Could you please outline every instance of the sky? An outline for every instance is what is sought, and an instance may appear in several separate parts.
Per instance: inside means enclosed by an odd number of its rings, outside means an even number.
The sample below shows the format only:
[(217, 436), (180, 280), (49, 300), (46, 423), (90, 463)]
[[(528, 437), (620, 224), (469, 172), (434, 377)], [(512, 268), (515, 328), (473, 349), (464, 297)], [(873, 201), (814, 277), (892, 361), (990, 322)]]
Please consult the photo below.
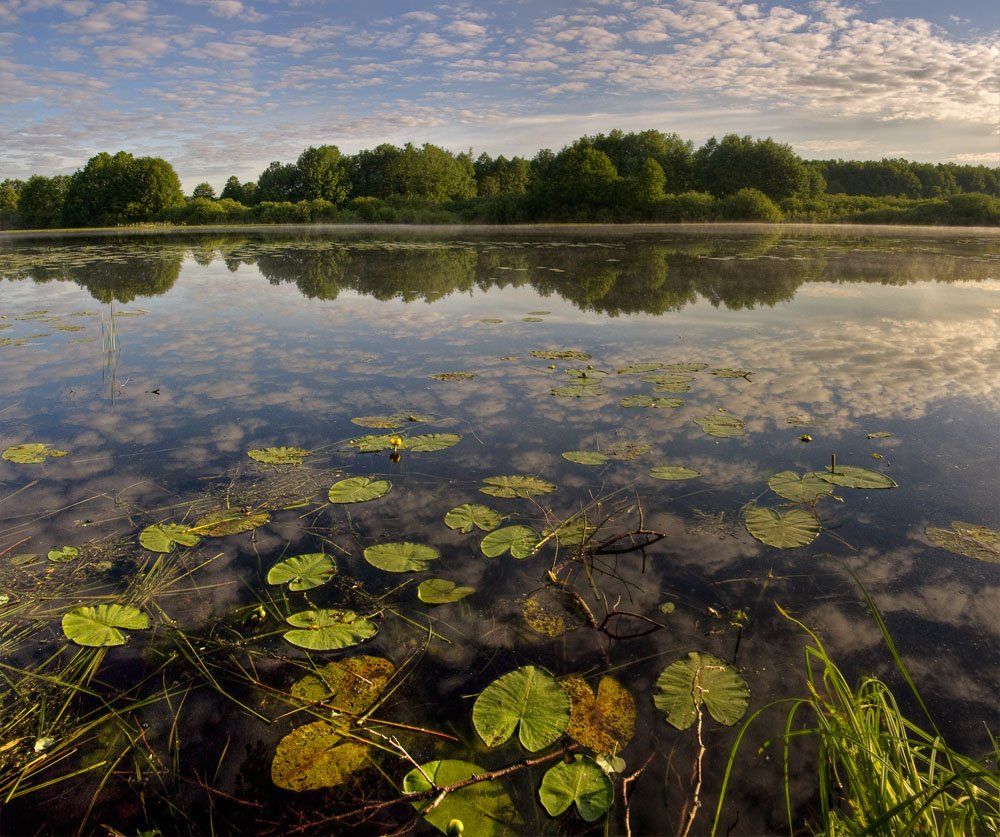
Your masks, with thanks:
[(101, 150), (161, 155), (174, 164), (186, 189), (206, 180), (218, 188), (232, 174), (251, 180), (272, 160), (291, 161), (308, 145), (333, 143), (348, 153), (383, 142), (433, 142), (454, 150), (527, 155), (609, 129), (673, 131), (696, 142), (733, 132), (788, 141), (803, 157), (871, 159), (887, 156), (1000, 165), (1000, 5), (980, 0), (876, 0), (749, 3), (726, 0), (513, 0), (453, 3), (413, 0), (154, 0), (0, 0), (0, 178), (72, 172)]

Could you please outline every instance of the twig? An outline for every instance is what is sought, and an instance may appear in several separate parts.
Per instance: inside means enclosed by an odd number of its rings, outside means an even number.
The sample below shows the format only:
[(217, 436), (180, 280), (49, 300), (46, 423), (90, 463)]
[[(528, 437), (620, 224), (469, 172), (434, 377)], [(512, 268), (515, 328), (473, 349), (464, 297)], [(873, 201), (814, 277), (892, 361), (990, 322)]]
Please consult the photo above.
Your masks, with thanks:
[(646, 769), (656, 754), (655, 749), (649, 755), (641, 766), (629, 776), (623, 777), (622, 784), (622, 794), (624, 802), (624, 811), (625, 833), (626, 837), (632, 837), (630, 818), (631, 813), (630, 808), (630, 786)]

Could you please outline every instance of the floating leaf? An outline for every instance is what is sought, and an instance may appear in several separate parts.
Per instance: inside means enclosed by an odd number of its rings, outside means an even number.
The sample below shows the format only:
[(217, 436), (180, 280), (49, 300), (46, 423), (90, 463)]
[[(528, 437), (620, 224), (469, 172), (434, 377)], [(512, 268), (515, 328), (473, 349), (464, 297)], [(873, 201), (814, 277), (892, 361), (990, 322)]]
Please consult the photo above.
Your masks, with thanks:
[(889, 489), (897, 487), (897, 483), (889, 477), (879, 472), (855, 466), (838, 465), (834, 471), (829, 465), (824, 472), (814, 472), (817, 476), (826, 481), (835, 485), (861, 489)]
[(475, 592), (475, 587), (458, 586), (451, 580), (439, 578), (432, 578), (421, 582), (418, 586), (417, 593), (418, 599), (425, 604), (436, 605), (456, 602)]
[(710, 374), (718, 377), (727, 378), (745, 378), (749, 380), (749, 376), (753, 374), (752, 370), (747, 370), (731, 368), (720, 368), (712, 370)]
[(661, 711), (667, 713), (667, 721), (679, 730), (687, 729), (695, 722), (698, 706), (704, 705), (713, 718), (720, 723), (731, 727), (745, 715), (749, 699), (749, 689), (745, 681), (737, 671), (722, 660), (710, 654), (692, 651), (663, 670), (656, 681), (657, 693), (654, 697), (654, 704)]
[(603, 676), (599, 682), (596, 695), (583, 678), (573, 675), (561, 681), (571, 700), (571, 717), (566, 732), (575, 741), (597, 754), (619, 754), (634, 736), (636, 717), (636, 705), (632, 694), (616, 679), (610, 676)]
[(656, 371), (663, 368), (663, 364), (658, 362), (646, 362), (630, 364), (624, 367), (617, 369), (617, 374), (644, 374)]
[(613, 802), (613, 786), (605, 771), (591, 759), (577, 754), (571, 763), (558, 762), (544, 774), (539, 790), (539, 799), (550, 816), (558, 816), (575, 804), (580, 817), (587, 822), (593, 822), (605, 815)]
[(473, 707), (473, 723), (479, 735), (490, 748), (505, 743), (518, 728), (520, 743), (529, 751), (535, 752), (555, 742), (566, 729), (570, 718), (570, 699), (562, 687), (547, 671), (528, 665), (507, 673), (491, 683), (477, 698)]
[(62, 630), (67, 638), (78, 645), (89, 647), (105, 647), (125, 644), (127, 637), (120, 629), (135, 630), (148, 629), (150, 625), (148, 616), (137, 608), (119, 604), (105, 604), (94, 606), (80, 606), (64, 614), (62, 618)]
[(500, 525), (501, 517), (499, 513), (485, 505), (465, 503), (454, 508), (447, 513), (444, 520), (446, 527), (465, 533), (469, 533), (475, 528), (488, 532)]
[[(425, 820), (444, 834), (453, 834), (448, 828), (453, 821), (460, 821), (468, 837), (496, 837), (516, 833), (518, 820), (517, 810), (507, 791), (499, 781), (491, 780), (472, 784), (448, 794), (424, 816)], [(402, 788), (405, 793), (428, 792), (433, 787), (445, 787), (488, 772), (480, 766), (460, 760), (449, 759), (429, 762), (411, 770), (403, 779)], [(412, 803), (421, 814), (433, 800), (424, 799)]]
[(768, 480), (769, 487), (778, 495), (794, 502), (805, 503), (811, 503), (821, 496), (832, 494), (833, 489), (832, 484), (814, 473), (810, 473), (800, 476), (792, 471), (784, 471), (773, 475)]
[(557, 527), (545, 529), (542, 535), (546, 538), (555, 537), (562, 547), (577, 546), (583, 544), (595, 533), (596, 527), (581, 513), (566, 520)]
[(334, 483), (328, 491), (329, 502), (336, 504), (345, 504), (371, 501), (385, 496), (391, 489), (391, 483), (387, 480), (368, 477), (352, 477)]
[(67, 451), (54, 448), (46, 443), (25, 443), (6, 448), (0, 456), (4, 460), (18, 464), (36, 464), (44, 462), (48, 458), (59, 458), (67, 455)]
[(651, 449), (651, 445), (647, 443), (626, 440), (622, 440), (612, 444), (606, 448), (604, 452), (609, 458), (622, 461), (630, 461), (638, 458), (648, 453)]
[(290, 692), (293, 697), (304, 702), (323, 702), (335, 708), (338, 712), (350, 714), (361, 714), (371, 706), (383, 691), (395, 670), (395, 666), (384, 658), (365, 655), (360, 655), (328, 663), (311, 674), (306, 675), (292, 685)]
[(504, 527), (491, 532), (485, 536), (481, 543), (480, 549), (486, 556), (491, 558), (496, 557), (508, 551), (516, 559), (523, 559), (532, 555), (536, 550), (540, 539), (538, 533), (528, 527), (518, 525)]
[(952, 552), (976, 559), (993, 563), (1000, 563), (1000, 533), (985, 526), (956, 521), (951, 524), (951, 529), (929, 527), (925, 528), (925, 534), (935, 545)]
[(810, 543), (819, 535), (821, 528), (819, 520), (811, 513), (801, 509), (790, 509), (783, 512), (773, 509), (753, 505), (745, 513), (744, 522), (748, 531), (753, 537), (770, 546), (784, 549), (801, 547)]
[(649, 473), (654, 479), (669, 481), (676, 481), (685, 480), (701, 476), (701, 472), (684, 466), (674, 465), (664, 465), (651, 468)]
[(406, 416), (399, 414), (391, 415), (378, 415), (362, 416), (351, 418), (351, 422), (359, 426), (376, 429), (385, 429), (390, 430), (395, 429), (403, 425), (406, 420)]
[(14, 555), (9, 558), (10, 563), (16, 566), (23, 566), (34, 562), (39, 559), (39, 555), (35, 553), (23, 553)]
[(454, 372), (449, 372), (433, 374), (428, 376), (429, 378), (440, 381), (462, 381), (471, 380), (477, 377), (475, 373), (464, 371), (452, 371)]
[(67, 562), (76, 559), (79, 555), (79, 548), (72, 546), (64, 546), (59, 549), (50, 550), (47, 555), (48, 560), (52, 562), (59, 563)]
[(591, 355), (585, 352), (577, 350), (531, 350), (530, 355), (537, 358), (552, 360), (591, 360)]
[(486, 324), (501, 324), (505, 321), (503, 319), (495, 318), (482, 318), (479, 322)]
[(707, 368), (708, 364), (701, 362), (679, 362), (677, 363), (667, 364), (664, 368), (671, 371), (685, 373), (695, 373)]
[(280, 465), (300, 465), (309, 454), (306, 450), (294, 447), (270, 447), (262, 449), (252, 449), (248, 451), (248, 455), (251, 459), (265, 464)]
[(654, 386), (654, 392), (665, 392), (677, 394), (682, 393), (688, 393), (691, 389), (690, 385), (687, 381), (679, 380), (662, 380)]
[(270, 519), (268, 513), (264, 511), (252, 512), (234, 508), (225, 509), (210, 513), (198, 519), (189, 530), (202, 537), (220, 537), (248, 532), (266, 525)]
[(564, 369), (565, 374), (579, 380), (590, 380), (594, 381), (606, 377), (608, 373), (602, 370), (588, 369), (574, 369)]
[(605, 464), (608, 460), (608, 456), (603, 453), (595, 451), (583, 451), (577, 450), (564, 452), (561, 455), (564, 459), (581, 465), (594, 466)]
[(523, 318), (522, 317), (522, 321), (528, 323), (539, 323), (544, 321), (541, 317), (528, 316)]
[(289, 557), (271, 567), (267, 575), (267, 583), (273, 585), (288, 584), (291, 591), (305, 591), (319, 586), (330, 580), (337, 570), (333, 558), (323, 553), (311, 553)]
[(294, 730), (279, 741), (271, 767), (271, 777), (275, 785), (290, 791), (300, 792), (336, 786), (342, 783), (353, 774), (365, 766), (368, 760), (369, 746), (355, 739), (344, 737), (338, 726), (322, 720), (304, 725)]
[(561, 587), (549, 585), (533, 593), (526, 598), (522, 610), (526, 622), (531, 629), (540, 634), (551, 637), (561, 636), (568, 632), (592, 623), (592, 616), (577, 597), (567, 590)]
[(435, 548), (430, 546), (408, 542), (391, 542), (367, 547), (364, 551), (364, 558), (371, 565), (388, 572), (419, 572), (427, 569), (430, 562), (439, 558), (441, 553)]
[(676, 609), (676, 605), (672, 602), (664, 602), (658, 608), (660, 612), (666, 615), (673, 613)]
[(200, 538), (197, 534), (192, 533), (191, 528), (183, 524), (165, 523), (151, 525), (142, 530), (139, 536), (139, 542), (141, 546), (150, 551), (160, 553), (171, 553), (176, 546), (193, 547), (198, 545)]
[(493, 496), (504, 498), (521, 498), (526, 499), (534, 496), (552, 493), (557, 489), (555, 485), (537, 477), (521, 475), (507, 475), (484, 478), (484, 486), (480, 488), (480, 492)]
[(866, 439), (872, 440), (875, 439), (880, 439), (893, 437), (895, 435), (893, 433), (886, 431), (877, 431), (866, 434)]
[(580, 381), (576, 383), (555, 387), (550, 390), (550, 394), (557, 397), (571, 397), (575, 398), (592, 397), (600, 396), (606, 394), (607, 390), (599, 384), (585, 381)]
[(684, 399), (674, 398), (654, 397), (646, 395), (633, 395), (622, 398), (619, 402), (620, 406), (626, 408), (678, 408), (685, 404)]
[(720, 438), (743, 436), (745, 432), (745, 425), (742, 420), (734, 416), (721, 412), (693, 420), (703, 429), (706, 434)]
[(551, 311), (545, 310), (539, 310), (537, 311), (529, 311), (528, 314), (535, 316), (542, 316), (546, 315), (551, 314)]
[(288, 616), (285, 621), (295, 629), (284, 632), (284, 638), (292, 644), (302, 648), (318, 651), (326, 651), (353, 646), (378, 634), (378, 626), (369, 619), (359, 616), (354, 611), (335, 609), (316, 609), (299, 612)]
[(403, 438), (402, 449), (417, 452), (430, 452), (439, 451), (455, 445), (461, 440), (461, 436), (457, 434), (443, 433), (429, 434)]

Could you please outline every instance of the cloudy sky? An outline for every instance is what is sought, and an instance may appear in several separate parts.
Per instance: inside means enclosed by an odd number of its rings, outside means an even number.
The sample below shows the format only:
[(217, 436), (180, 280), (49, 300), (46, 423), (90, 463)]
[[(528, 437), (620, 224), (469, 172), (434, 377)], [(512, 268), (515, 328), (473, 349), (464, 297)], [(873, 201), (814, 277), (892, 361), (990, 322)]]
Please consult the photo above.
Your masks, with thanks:
[(100, 149), (162, 155), (173, 162), (188, 189), (203, 179), (220, 186), (229, 174), (252, 178), (271, 160), (293, 160), (305, 145), (333, 142), (349, 152), (385, 141), (432, 141), (450, 148), (532, 155), (539, 147), (558, 147), (586, 132), (654, 127), (700, 141), (729, 132), (775, 136), (808, 157), (876, 158), (887, 156), (1000, 164), (997, 78), (1000, 8), (982, 0), (875, 0), (757, 3), (705, 0), (509, 0), (450, 3), (414, 0), (145, 0), (0, 0), (0, 178), (39, 173), (69, 173)]

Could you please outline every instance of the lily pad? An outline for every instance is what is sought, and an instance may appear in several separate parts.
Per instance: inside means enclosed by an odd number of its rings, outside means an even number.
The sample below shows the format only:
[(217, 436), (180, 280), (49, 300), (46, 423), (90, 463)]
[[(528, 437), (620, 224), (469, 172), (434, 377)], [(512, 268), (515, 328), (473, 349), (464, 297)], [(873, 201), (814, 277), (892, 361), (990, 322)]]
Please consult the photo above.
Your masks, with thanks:
[(0, 456), (4, 460), (18, 464), (36, 464), (44, 462), (48, 458), (59, 458), (67, 455), (67, 451), (54, 448), (46, 443), (25, 443), (6, 448)]
[(753, 374), (752, 370), (739, 369), (726, 367), (712, 370), (709, 374), (719, 377), (726, 378), (742, 378), (749, 379), (749, 376)]
[(539, 323), (544, 321), (542, 318), (533, 316), (529, 316), (522, 318), (522, 321), (526, 323)]
[(252, 449), (248, 451), (248, 455), (251, 459), (265, 464), (280, 465), (300, 465), (309, 454), (306, 450), (294, 447), (270, 447), (262, 449)]
[(676, 465), (664, 465), (651, 468), (649, 473), (654, 479), (669, 481), (678, 481), (690, 479), (701, 476), (701, 472), (684, 466)]
[(811, 513), (802, 509), (791, 509), (784, 511), (756, 506), (749, 507), (744, 516), (744, 522), (748, 531), (753, 537), (770, 546), (785, 549), (801, 547), (811, 543), (819, 535), (821, 528), (819, 520)]
[(582, 607), (579, 599), (568, 591), (558, 586), (549, 585), (533, 593), (526, 598), (522, 610), (526, 622), (532, 630), (544, 636), (553, 637), (561, 636), (571, 631), (591, 624), (591, 615)]
[(626, 440), (622, 440), (612, 444), (605, 448), (605, 453), (609, 458), (622, 461), (632, 461), (650, 452), (652, 446), (649, 443)]
[(476, 699), (472, 714), (474, 727), (487, 746), (495, 747), (507, 741), (517, 728), (521, 744), (531, 752), (541, 750), (556, 741), (567, 728), (570, 717), (570, 698), (553, 676), (540, 668), (528, 665), (514, 670), (493, 681)]
[(395, 670), (395, 666), (389, 660), (379, 657), (360, 655), (328, 663), (311, 674), (306, 675), (292, 685), (290, 692), (293, 697), (304, 702), (325, 702), (344, 714), (360, 714), (366, 711), (382, 693)]
[(557, 397), (569, 397), (573, 398), (596, 397), (606, 394), (607, 390), (599, 384), (587, 381), (579, 381), (576, 383), (562, 386), (558, 386), (550, 389), (550, 394)]
[(441, 555), (436, 548), (426, 545), (409, 542), (391, 542), (367, 547), (364, 551), (364, 558), (371, 565), (384, 571), (400, 573), (405, 572), (419, 572), (427, 569), (431, 561), (437, 560)]
[(608, 372), (600, 370), (592, 369), (571, 368), (564, 370), (566, 374), (573, 378), (580, 380), (587, 380), (596, 381), (607, 376)]
[(709, 435), (722, 438), (743, 436), (745, 432), (745, 425), (742, 420), (734, 416), (721, 412), (693, 420)]
[(663, 364), (658, 362), (643, 362), (630, 364), (624, 367), (617, 369), (617, 374), (644, 374), (656, 371), (663, 368)]
[(445, 433), (412, 436), (403, 438), (402, 449), (417, 452), (433, 452), (443, 450), (453, 446), (461, 440), (461, 436), (457, 434)]
[(539, 799), (550, 816), (558, 816), (574, 805), (582, 819), (587, 822), (594, 822), (606, 814), (613, 801), (613, 786), (605, 771), (591, 759), (577, 754), (571, 763), (557, 763), (544, 774), (539, 790)]
[(418, 586), (417, 593), (418, 599), (425, 604), (437, 605), (456, 602), (475, 592), (475, 588), (466, 586), (458, 586), (451, 580), (439, 578), (432, 578), (421, 582)]
[(475, 528), (488, 532), (499, 526), (501, 522), (501, 517), (499, 513), (485, 505), (465, 503), (450, 510), (445, 516), (444, 522), (448, 528), (469, 534)]
[(773, 475), (768, 480), (768, 484), (772, 491), (784, 498), (798, 503), (811, 503), (821, 496), (832, 494), (833, 490), (832, 484), (814, 473), (810, 473), (800, 476), (792, 471), (784, 471)]
[(402, 437), (397, 436), (393, 434), (371, 434), (350, 440), (348, 444), (363, 453), (377, 453), (386, 450), (391, 450), (394, 446), (391, 440), (398, 439), (401, 441)]
[(320, 720), (302, 726), (294, 730), (279, 741), (271, 767), (271, 778), (276, 786), (295, 792), (301, 792), (340, 785), (368, 763), (369, 746), (355, 739), (345, 737), (340, 728), (329, 722)]
[(529, 353), (532, 357), (551, 360), (591, 360), (591, 355), (585, 352), (577, 350), (533, 350)]
[(632, 395), (620, 399), (619, 405), (624, 408), (655, 408), (660, 409), (681, 407), (685, 403), (683, 399), (673, 398), (656, 397), (645, 395)]
[(348, 610), (334, 609), (312, 609), (292, 614), (286, 618), (287, 623), (292, 626), (293, 630), (286, 631), (283, 636), (291, 644), (310, 650), (326, 651), (353, 646), (378, 634), (378, 626), (370, 620)]
[[(444, 834), (451, 834), (450, 825), (453, 821), (462, 822), (464, 833), (474, 837), (501, 837), (517, 833), (518, 814), (512, 799), (502, 784), (497, 779), (475, 783), (449, 794), (424, 815), (425, 820)], [(411, 770), (403, 779), (402, 788), (405, 793), (427, 792), (433, 787), (449, 786), (488, 772), (485, 768), (462, 760), (449, 759), (429, 762)], [(431, 805), (432, 799), (413, 801), (414, 807), (421, 813)]]
[(236, 508), (225, 509), (210, 513), (198, 519), (189, 530), (202, 537), (220, 537), (248, 532), (265, 525), (270, 521), (269, 514), (265, 511), (252, 512)]
[(578, 546), (589, 540), (596, 531), (596, 526), (587, 519), (585, 515), (579, 514), (568, 519), (556, 527), (544, 529), (543, 534), (544, 538), (555, 537), (562, 547)]
[(465, 371), (448, 372), (432, 374), (427, 377), (440, 381), (465, 381), (475, 379), (476, 373)]
[(150, 551), (160, 553), (171, 553), (176, 546), (191, 547), (197, 546), (201, 539), (199, 535), (192, 533), (191, 528), (183, 524), (165, 523), (151, 525), (142, 530), (139, 536), (139, 542), (142, 547)]
[(496, 557), (509, 551), (512, 557), (516, 559), (523, 559), (529, 557), (536, 551), (540, 538), (537, 532), (526, 526), (517, 525), (496, 529), (485, 536), (481, 543), (480, 548), (484, 555), (490, 558)]
[(595, 466), (604, 464), (608, 461), (608, 457), (603, 453), (596, 451), (585, 451), (578, 450), (574, 451), (566, 451), (561, 454), (562, 458), (580, 465)]
[(872, 440), (877, 439), (881, 439), (893, 437), (895, 435), (891, 432), (887, 431), (877, 431), (866, 434), (866, 439)]
[(937, 546), (952, 552), (976, 559), (993, 563), (1000, 563), (1000, 533), (985, 526), (956, 521), (951, 524), (951, 529), (927, 527), (925, 533), (929, 540)]
[(493, 496), (503, 498), (521, 498), (526, 499), (534, 496), (552, 493), (557, 489), (555, 485), (538, 477), (522, 475), (506, 475), (484, 478), (484, 486), (480, 488), (480, 492)]
[(572, 739), (597, 754), (618, 755), (634, 736), (636, 718), (636, 706), (634, 697), (618, 680), (610, 676), (603, 676), (599, 682), (596, 694), (582, 677), (574, 675), (560, 681), (571, 698), (571, 718), (566, 732)]
[(79, 548), (72, 546), (64, 546), (59, 549), (50, 550), (47, 554), (48, 560), (55, 563), (62, 563), (74, 560), (79, 557)]
[(656, 681), (657, 692), (654, 697), (654, 705), (661, 711), (667, 713), (667, 721), (679, 730), (687, 729), (695, 722), (698, 707), (703, 705), (715, 720), (727, 726), (737, 723), (745, 714), (749, 700), (749, 689), (744, 679), (733, 667), (711, 654), (692, 651), (663, 670)]
[(499, 318), (482, 318), (478, 321), (484, 324), (501, 324), (505, 321)]
[(678, 362), (676, 363), (667, 364), (664, 368), (671, 371), (686, 373), (695, 373), (707, 368), (708, 364), (701, 362)]
[(392, 430), (404, 425), (406, 421), (405, 416), (398, 414), (391, 415), (378, 415), (362, 416), (351, 418), (351, 422), (359, 426), (368, 428)]
[(861, 489), (889, 489), (897, 487), (897, 483), (885, 474), (856, 466), (843, 465), (837, 464), (835, 472), (829, 465), (824, 472), (815, 472), (820, 478), (835, 485)]
[(137, 608), (119, 604), (104, 604), (95, 606), (80, 606), (64, 614), (62, 618), (62, 629), (65, 636), (74, 643), (87, 647), (103, 647), (124, 645), (128, 637), (121, 630), (141, 630), (148, 629), (150, 625), (148, 616)]
[(328, 491), (329, 502), (336, 504), (344, 504), (366, 502), (380, 498), (388, 494), (391, 489), (391, 483), (387, 480), (368, 477), (352, 477), (334, 483)]
[(290, 591), (305, 591), (319, 586), (330, 580), (336, 572), (336, 566), (332, 557), (322, 553), (311, 553), (289, 557), (271, 567), (267, 575), (267, 583), (271, 585), (288, 584)]
[(665, 379), (654, 385), (654, 392), (666, 392), (676, 394), (689, 392), (691, 388), (690, 384), (686, 381), (678, 380), (667, 380)]

